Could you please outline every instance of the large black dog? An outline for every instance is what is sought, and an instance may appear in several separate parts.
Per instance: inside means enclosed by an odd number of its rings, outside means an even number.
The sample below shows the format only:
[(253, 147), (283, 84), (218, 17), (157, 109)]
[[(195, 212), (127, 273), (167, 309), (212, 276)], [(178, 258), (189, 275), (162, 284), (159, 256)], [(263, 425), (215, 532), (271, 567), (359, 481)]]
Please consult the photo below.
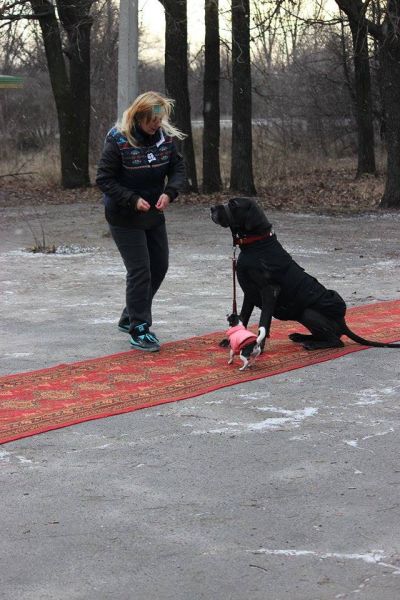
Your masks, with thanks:
[(336, 291), (326, 289), (317, 279), (305, 272), (282, 246), (278, 240), (262, 208), (252, 198), (233, 198), (226, 204), (222, 204), (211, 207), (211, 218), (218, 225), (231, 229), (234, 244), (239, 246), (241, 251), (237, 263), (237, 277), (244, 294), (243, 303), (239, 317), (246, 328), (255, 306), (261, 309), (259, 326), (265, 328), (267, 338), (269, 335), (272, 317), (282, 320), (293, 320), (299, 322), (309, 330), (311, 335), (294, 333), (289, 336), (292, 341), (301, 344), (308, 350), (344, 346), (340, 336), (346, 335), (359, 344), (377, 347), (392, 347), (399, 348), (400, 344), (388, 344), (366, 340), (350, 330), (345, 322), (346, 304)]

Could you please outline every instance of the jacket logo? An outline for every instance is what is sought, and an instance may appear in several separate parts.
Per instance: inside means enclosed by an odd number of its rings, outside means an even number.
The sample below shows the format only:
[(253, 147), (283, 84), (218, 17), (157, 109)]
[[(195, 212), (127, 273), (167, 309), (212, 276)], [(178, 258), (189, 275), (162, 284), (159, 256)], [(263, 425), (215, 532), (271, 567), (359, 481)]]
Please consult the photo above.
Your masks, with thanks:
[(148, 163), (150, 163), (156, 161), (156, 159), (155, 155), (151, 152), (149, 152), (148, 154), (147, 152), (147, 157)]

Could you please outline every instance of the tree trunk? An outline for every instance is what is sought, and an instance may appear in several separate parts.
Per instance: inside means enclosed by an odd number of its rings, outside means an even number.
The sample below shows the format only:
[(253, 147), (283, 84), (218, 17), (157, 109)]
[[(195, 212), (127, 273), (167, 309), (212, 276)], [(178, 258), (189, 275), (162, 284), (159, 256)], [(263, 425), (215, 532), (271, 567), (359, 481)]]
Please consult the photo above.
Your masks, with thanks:
[(190, 104), (188, 82), (188, 54), (187, 31), (187, 11), (186, 0), (160, 0), (165, 10), (166, 27), (165, 32), (165, 87), (167, 95), (175, 100), (175, 107), (174, 120), (178, 128), (189, 136), (178, 144), (185, 160), (188, 179), (185, 192), (198, 192), (198, 186), (192, 133)]
[(249, 27), (250, 17), (249, 0), (232, 0), (231, 8), (232, 16), (232, 141), (230, 189), (250, 196), (257, 195), (253, 179), (252, 154), (252, 110), (250, 48), (250, 34)]
[(219, 156), (220, 134), (220, 106), (219, 97), (220, 63), (219, 18), (218, 12), (219, 6), (219, 0), (205, 0), (205, 55), (203, 91), (203, 117), (204, 121), (203, 136), (203, 192), (208, 193), (220, 191), (222, 187)]
[(370, 70), (368, 46), (367, 33), (367, 27), (361, 19), (357, 22), (350, 18), (349, 22), (352, 35), (354, 56), (355, 90), (355, 105), (357, 125), (358, 145), (358, 157), (357, 178), (363, 174), (376, 174), (374, 143), (374, 134)]
[(400, 26), (394, 17), (400, 13), (400, 0), (395, 1), (387, 3), (392, 7), (391, 18), (386, 20), (387, 33), (380, 49), (380, 61), (385, 129), (385, 137), (387, 149), (387, 170), (384, 194), (380, 206), (384, 208), (393, 208), (400, 209), (400, 38)]
[[(74, 169), (68, 173), (70, 187), (77, 187), (90, 184), (89, 175), (89, 164), (88, 160), (89, 154), (90, 116), (90, 36), (92, 24), (92, 20), (89, 14), (92, 2), (91, 0), (82, 0), (78, 2), (74, 0), (57, 0), (57, 4), (61, 22), (67, 34), (69, 43), (68, 54), (70, 65), (70, 86), (73, 111), (70, 120), (70, 130), (75, 142), (70, 152)], [(68, 148), (63, 148), (64, 152), (68, 152)]]
[(61, 184), (65, 188), (87, 187), (90, 183), (88, 163), (90, 116), (90, 31), (92, 23), (90, 15), (91, 0), (57, 0), (57, 6), (61, 22), (68, 36), (69, 46), (67, 53), (70, 63), (68, 73), (64, 58), (60, 31), (53, 4), (48, 0), (30, 0), (33, 10), (39, 21), (42, 33), (49, 72), (58, 117), (60, 140), (61, 172)]
[(400, 14), (400, 0), (387, 0), (384, 20), (381, 26), (364, 18), (368, 2), (362, 2), (362, 18), (356, 4), (353, 0), (335, 0), (339, 6), (349, 18), (356, 21), (362, 19), (362, 24), (367, 26), (369, 34), (378, 40), (380, 48), (379, 57), (380, 78), (382, 89), (382, 98), (384, 115), (385, 135), (387, 150), (387, 169), (385, 189), (380, 205), (384, 208), (393, 208), (400, 209), (400, 23), (398, 15)]

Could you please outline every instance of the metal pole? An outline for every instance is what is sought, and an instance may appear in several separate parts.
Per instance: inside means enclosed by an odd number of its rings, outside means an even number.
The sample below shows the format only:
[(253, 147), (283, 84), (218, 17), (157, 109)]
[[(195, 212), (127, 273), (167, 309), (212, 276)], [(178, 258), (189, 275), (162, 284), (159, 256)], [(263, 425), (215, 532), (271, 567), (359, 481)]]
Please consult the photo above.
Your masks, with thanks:
[(120, 119), (124, 111), (132, 102), (138, 94), (138, 0), (120, 0), (119, 13), (119, 34), (118, 57), (118, 119)]

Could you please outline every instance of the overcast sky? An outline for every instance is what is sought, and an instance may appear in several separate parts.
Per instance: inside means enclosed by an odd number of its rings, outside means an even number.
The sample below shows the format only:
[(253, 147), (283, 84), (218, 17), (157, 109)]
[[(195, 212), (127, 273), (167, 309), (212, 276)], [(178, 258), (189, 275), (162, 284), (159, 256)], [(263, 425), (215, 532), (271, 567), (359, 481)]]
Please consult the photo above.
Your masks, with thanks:
[[(139, 0), (140, 22), (150, 34), (157, 38), (157, 50), (163, 54), (163, 48), (165, 27), (164, 10), (159, 0)], [(188, 35), (191, 52), (196, 51), (204, 42), (204, 0), (187, 0), (188, 12)], [(337, 12), (337, 5), (335, 0), (303, 0), (304, 5), (309, 5), (311, 12), (322, 1), (329, 12)], [(230, 8), (231, 0), (219, 0), (220, 10), (229, 12)], [(224, 19), (220, 19), (220, 29), (222, 37), (229, 37), (228, 26), (224, 24)], [(146, 40), (146, 47), (151, 46), (151, 40)]]
[[(162, 39), (164, 36), (165, 26), (164, 11), (159, 0), (139, 0), (140, 19), (145, 28), (150, 32)], [(193, 50), (202, 45), (204, 41), (204, 0), (187, 0), (188, 6), (188, 34), (189, 42)], [(220, 0), (220, 7), (229, 6), (230, 0)]]

